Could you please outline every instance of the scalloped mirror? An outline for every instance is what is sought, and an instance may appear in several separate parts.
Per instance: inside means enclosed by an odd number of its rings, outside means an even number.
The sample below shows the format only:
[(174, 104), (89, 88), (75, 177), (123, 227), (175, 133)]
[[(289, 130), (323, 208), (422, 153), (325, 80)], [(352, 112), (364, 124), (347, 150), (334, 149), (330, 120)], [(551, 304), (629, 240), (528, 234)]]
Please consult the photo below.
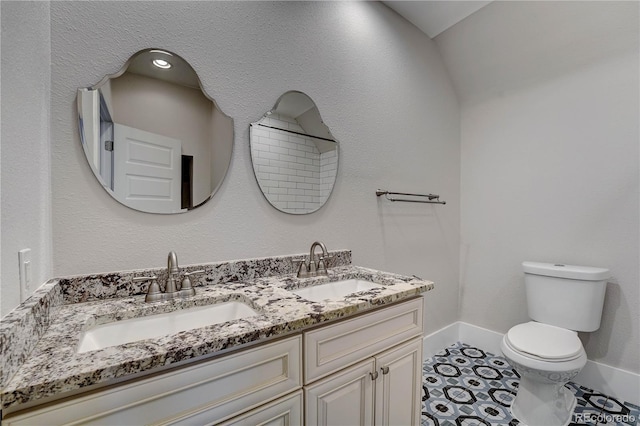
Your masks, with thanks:
[(268, 111), (260, 120), (250, 125), (250, 149), (254, 173), (262, 193), (272, 206), (283, 212), (293, 214), (307, 214), (315, 212), (323, 206), (329, 198), (335, 183), (338, 164), (338, 143), (322, 120), (317, 107), (310, 97), (300, 91), (288, 91), (280, 97), (272, 110)]
[(96, 178), (110, 195), (125, 206), (144, 212), (164, 214), (182, 213), (201, 206), (212, 198), (224, 179), (230, 163), (233, 143), (233, 120), (220, 110), (213, 99), (206, 94), (195, 71), (184, 59), (174, 53), (159, 49), (145, 49), (134, 54), (117, 74), (105, 76), (96, 86), (78, 89), (77, 101), (80, 138), (86, 158)]

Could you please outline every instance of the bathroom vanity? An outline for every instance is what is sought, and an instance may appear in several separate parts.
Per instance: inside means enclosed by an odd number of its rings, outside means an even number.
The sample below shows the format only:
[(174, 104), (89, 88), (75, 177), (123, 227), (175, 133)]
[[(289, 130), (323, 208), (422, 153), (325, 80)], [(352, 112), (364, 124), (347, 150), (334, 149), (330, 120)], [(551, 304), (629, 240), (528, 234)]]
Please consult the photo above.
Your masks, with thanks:
[[(162, 273), (161, 269), (58, 279), (46, 284), (35, 297), (50, 298), (49, 323), (22, 364), (14, 365), (19, 356), (8, 357), (8, 368), (16, 371), (2, 389), (3, 425), (49, 424), (305, 424), (419, 424), (420, 409), (423, 317), (421, 293), (432, 289), (433, 282), (352, 266), (349, 251), (334, 252), (327, 276), (295, 278), (293, 256), (187, 266), (183, 271), (202, 269), (206, 272), (194, 282), (196, 297), (145, 304), (143, 290), (132, 277)], [(104, 326), (128, 324), (123, 329), (144, 327), (142, 320), (166, 315), (171, 316), (231, 302), (246, 305), (251, 309), (236, 319), (220, 322), (171, 334), (125, 342), (96, 340), (98, 346), (81, 349), (82, 337)], [(373, 287), (332, 298), (320, 300), (306, 300), (295, 292), (310, 288), (334, 290), (347, 283), (372, 283)], [(126, 290), (136, 295), (117, 297)]]

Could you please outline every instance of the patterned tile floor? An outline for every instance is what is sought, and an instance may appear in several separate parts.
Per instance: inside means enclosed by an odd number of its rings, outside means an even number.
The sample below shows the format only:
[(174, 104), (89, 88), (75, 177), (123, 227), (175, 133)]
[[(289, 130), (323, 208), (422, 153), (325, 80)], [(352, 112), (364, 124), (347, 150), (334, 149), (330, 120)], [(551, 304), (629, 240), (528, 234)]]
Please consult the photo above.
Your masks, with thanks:
[[(520, 424), (511, 414), (509, 407), (514, 400), (520, 377), (511, 368), (505, 358), (462, 343), (457, 343), (441, 351), (423, 364), (423, 383), (422, 426), (458, 426), (505, 425), (514, 426)], [(577, 396), (577, 404), (572, 421), (571, 426), (586, 425), (640, 425), (640, 407), (630, 403), (620, 401), (571, 382), (566, 386)]]

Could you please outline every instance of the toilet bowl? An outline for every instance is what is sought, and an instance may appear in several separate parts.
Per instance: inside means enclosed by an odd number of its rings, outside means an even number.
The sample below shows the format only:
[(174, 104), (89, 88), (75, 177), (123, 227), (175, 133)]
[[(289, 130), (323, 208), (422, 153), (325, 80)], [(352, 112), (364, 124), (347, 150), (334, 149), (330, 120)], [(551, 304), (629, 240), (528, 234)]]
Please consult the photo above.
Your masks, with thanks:
[(532, 321), (514, 326), (504, 336), (501, 343), (502, 353), (520, 377), (516, 398), (511, 406), (512, 415), (525, 426), (565, 426), (571, 422), (576, 400), (572, 392), (564, 385), (578, 374), (586, 364), (587, 357), (576, 331), (588, 332), (597, 330), (600, 324), (607, 279), (609, 275), (609, 269), (534, 262), (523, 262), (528, 313)]
[(564, 386), (569, 381), (578, 374), (587, 362), (586, 354), (576, 332), (558, 327), (532, 321), (513, 327), (503, 338), (501, 345), (502, 352), (509, 363), (520, 376), (520, 381), (516, 397), (511, 407), (512, 414), (523, 424), (529, 426), (541, 426), (566, 425), (570, 423), (576, 400), (572, 392)]

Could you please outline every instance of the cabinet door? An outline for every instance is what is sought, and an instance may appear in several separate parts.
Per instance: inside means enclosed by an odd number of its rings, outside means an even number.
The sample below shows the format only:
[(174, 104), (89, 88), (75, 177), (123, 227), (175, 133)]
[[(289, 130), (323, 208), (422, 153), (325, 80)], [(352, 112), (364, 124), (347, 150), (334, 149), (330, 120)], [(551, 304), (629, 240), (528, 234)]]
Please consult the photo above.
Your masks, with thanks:
[(375, 360), (371, 358), (349, 368), (332, 375), (313, 384), (305, 387), (305, 416), (307, 425), (328, 426), (369, 426), (373, 424), (374, 408), (374, 382), (371, 374), (375, 372)]
[(376, 365), (379, 375), (376, 383), (375, 404), (375, 425), (386, 426), (420, 426), (421, 392), (422, 342), (422, 338), (416, 338), (407, 343), (395, 347), (376, 356)]
[(247, 413), (234, 418), (227, 422), (221, 424), (220, 426), (245, 426), (249, 425), (256, 426), (301, 426), (304, 424), (302, 415), (303, 411), (303, 396), (301, 390), (292, 394), (260, 407)]

